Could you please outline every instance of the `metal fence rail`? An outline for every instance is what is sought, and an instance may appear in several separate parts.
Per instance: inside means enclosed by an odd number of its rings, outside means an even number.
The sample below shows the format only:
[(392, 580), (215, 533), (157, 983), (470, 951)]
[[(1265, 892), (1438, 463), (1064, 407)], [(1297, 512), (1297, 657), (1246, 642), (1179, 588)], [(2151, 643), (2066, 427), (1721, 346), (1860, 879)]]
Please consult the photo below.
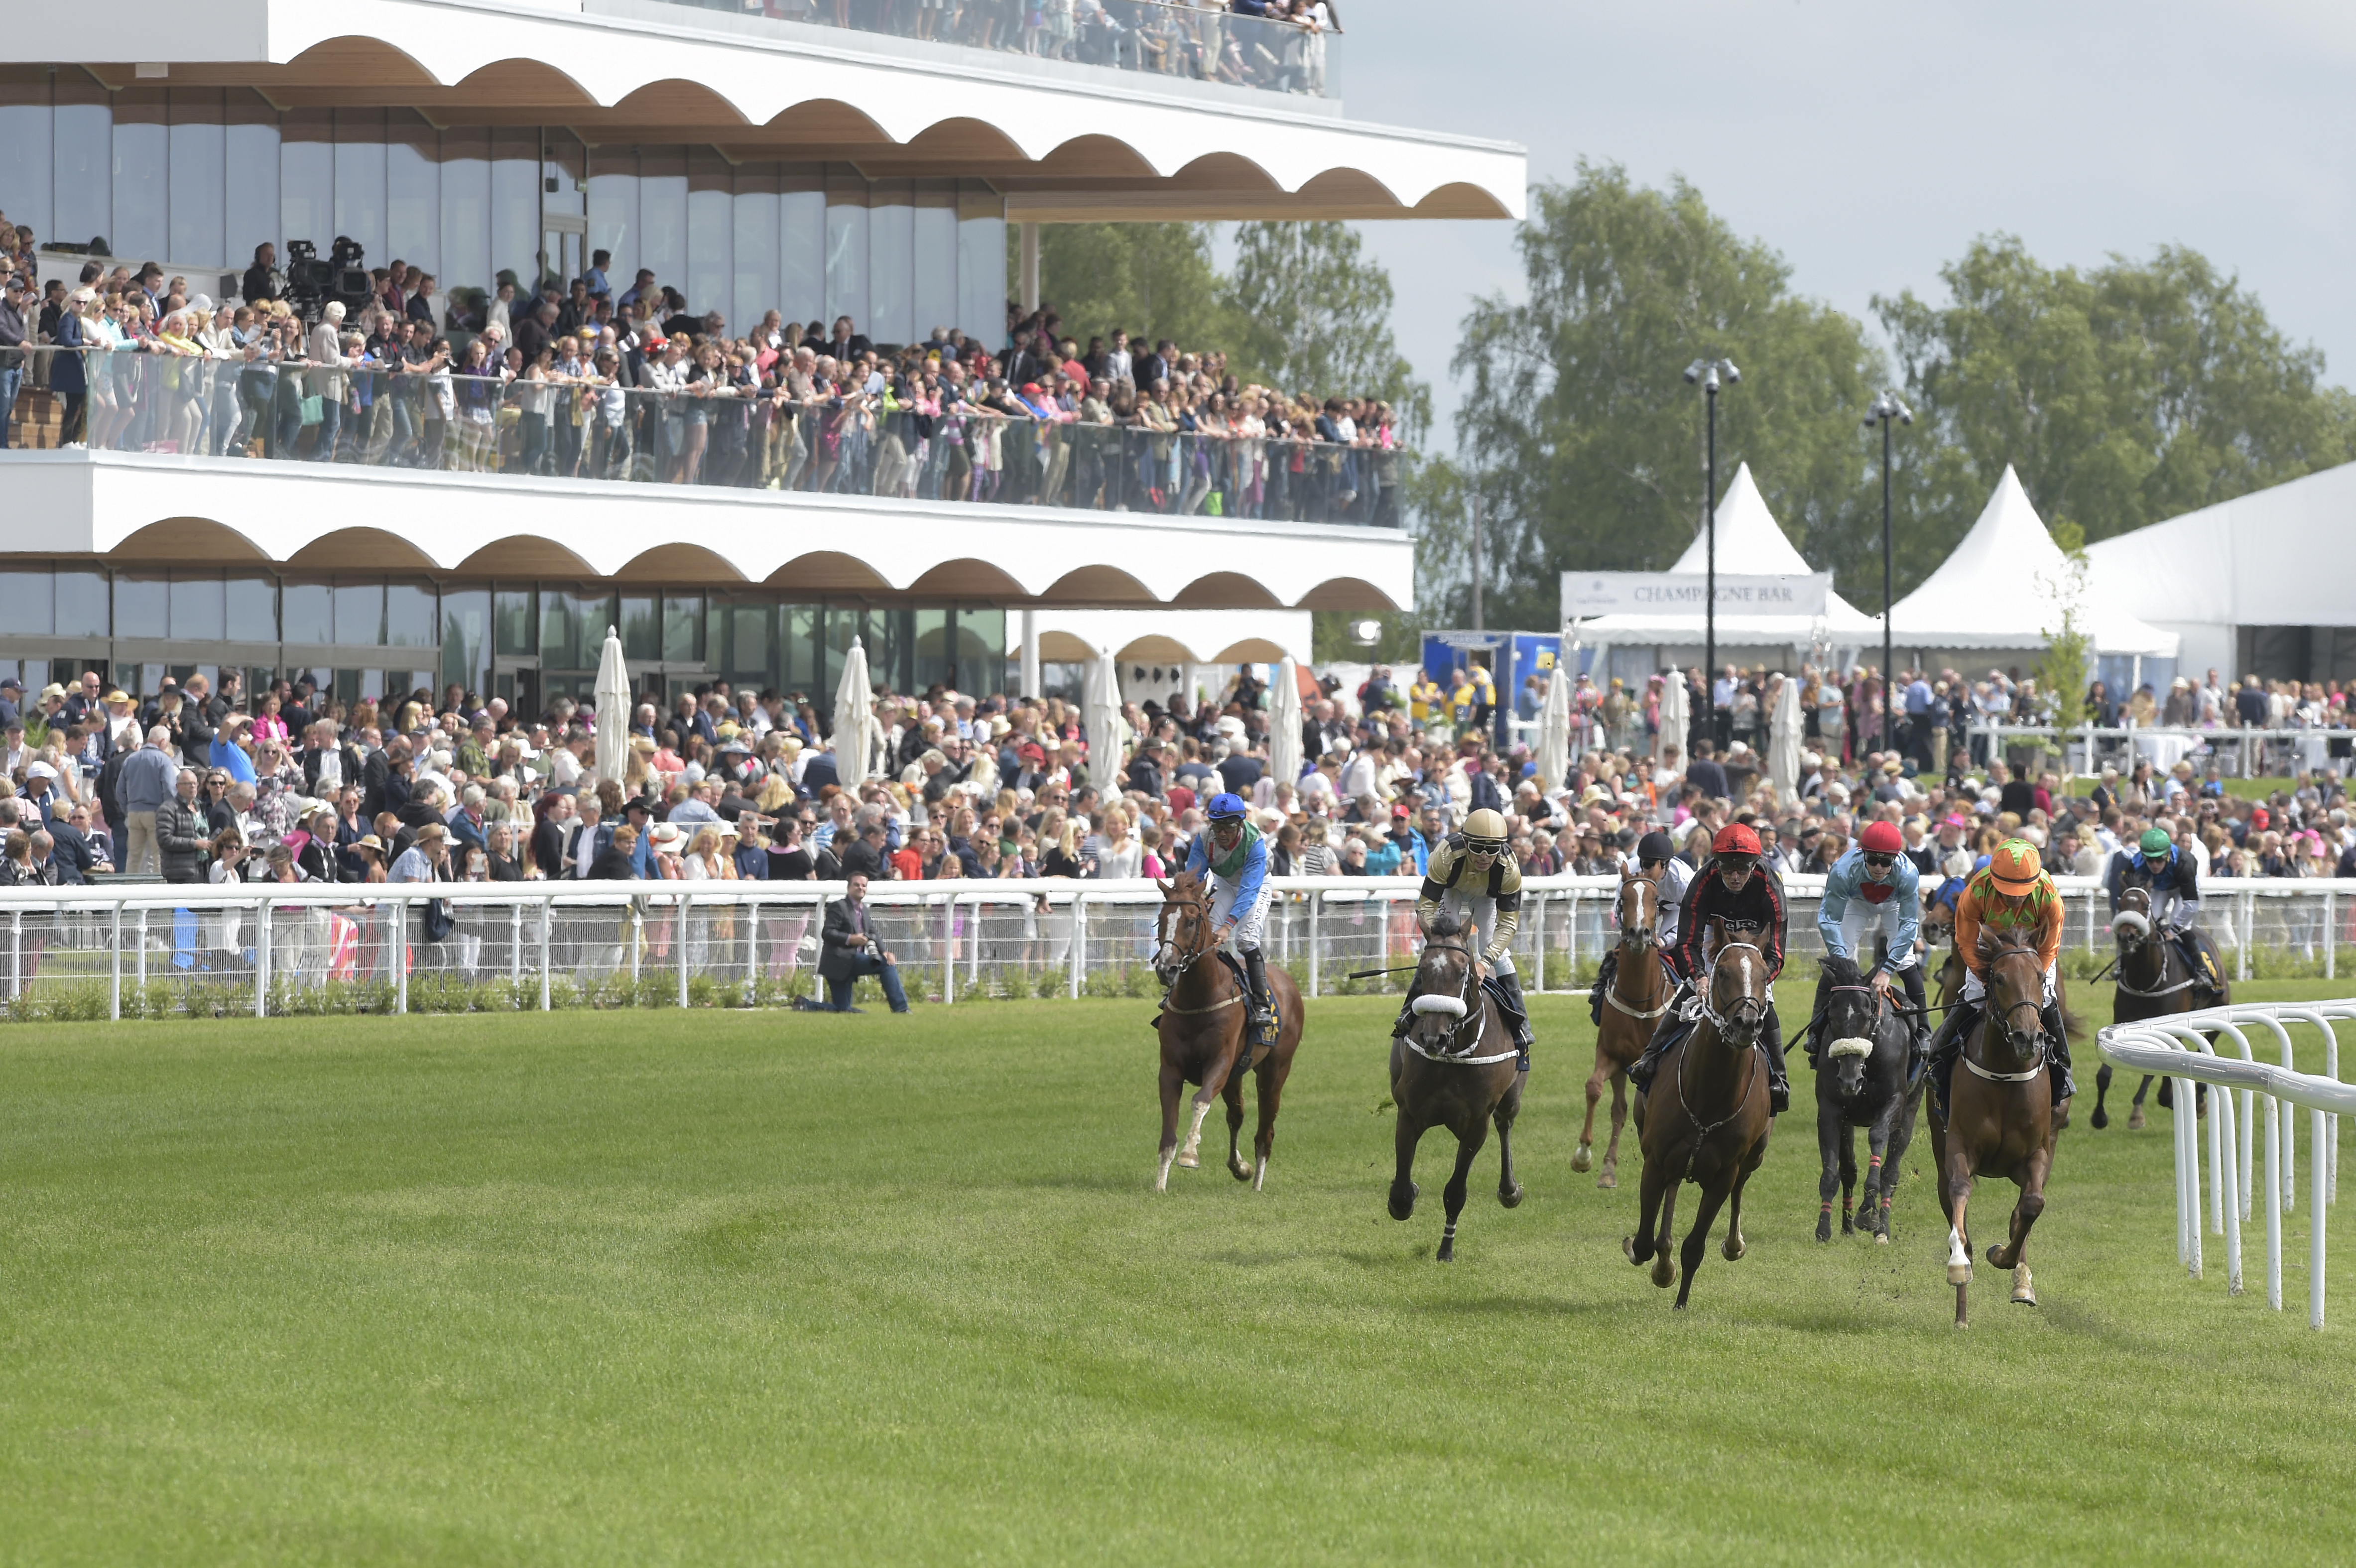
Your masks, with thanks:
[[(2207, 1128), (2209, 1232), (2225, 1240), (2230, 1293), (2243, 1289), (2242, 1226), (2253, 1217), (2256, 1196), (2264, 1193), (2268, 1305), (2281, 1310), (2284, 1216), (2295, 1208), (2297, 1107), (2309, 1112), (2310, 1161), (2308, 1299), (2310, 1327), (2323, 1328), (2326, 1298), (2326, 1220), (2337, 1198), (2339, 1115), (2356, 1109), (2356, 1086), (2340, 1082), (2335, 1020), (2356, 1019), (2356, 998), (2308, 1003), (2238, 1004), (2105, 1028), (2097, 1032), (2102, 1055), (2130, 1071), (2172, 1076), (2177, 1227), (2179, 1258), (2196, 1280), (2203, 1269), (2201, 1127)], [(2320, 1076), (2297, 1072), (2289, 1025), (2311, 1026), (2321, 1035), (2324, 1071)], [(2280, 1064), (2256, 1061), (2248, 1035), (2260, 1027), (2274, 1034), (2280, 1050)], [(2194, 1100), (2195, 1082), (2218, 1088), (2205, 1119), (2184, 1113)], [(2254, 1180), (2254, 1130), (2264, 1127), (2264, 1181)], [(2206, 1036), (2212, 1034), (2235, 1049), (2238, 1056), (2220, 1056)]]
[(2114, 762), (2128, 773), (2138, 761), (2148, 761), (2164, 773), (2187, 757), (2218, 761), (2225, 772), (2244, 778), (2295, 773), (2303, 775), (2321, 770), (2346, 775), (2356, 763), (2356, 732), (2345, 729), (2140, 726), (2132, 723), (2110, 727), (2089, 724), (2063, 731), (2052, 726), (1975, 721), (1966, 728), (1975, 762), (1986, 763), (1997, 752), (2051, 751), (2070, 759), (2079, 775), (2093, 776), (2104, 762)]
[[(841, 884), (744, 882), (115, 886), (0, 890), (0, 1016), (19, 1019), (203, 1014), (642, 1005), (763, 1006), (812, 995), (823, 901), (841, 895)], [(1148, 960), (1159, 891), (1139, 881), (951, 881), (878, 885), (869, 895), (876, 930), (914, 997), (940, 1003), (1025, 997), (1152, 996)], [(1403, 988), (1404, 976), (1352, 981), (1350, 972), (1408, 961), (1415, 951), (1414, 879), (1277, 878), (1267, 949), (1312, 996)], [(2339, 948), (2356, 938), (2337, 882), (2210, 880), (2203, 917), (2243, 979), (2256, 974), (2336, 976)], [(1514, 947), (1528, 991), (1583, 987), (1615, 933), (1613, 877), (1530, 878)], [(2107, 897), (2093, 879), (2059, 880), (2070, 913), (2070, 961), (2084, 975), (2111, 954)], [(1791, 955), (1807, 960), (1822, 951), (1815, 923), (1821, 877), (1787, 877)]]

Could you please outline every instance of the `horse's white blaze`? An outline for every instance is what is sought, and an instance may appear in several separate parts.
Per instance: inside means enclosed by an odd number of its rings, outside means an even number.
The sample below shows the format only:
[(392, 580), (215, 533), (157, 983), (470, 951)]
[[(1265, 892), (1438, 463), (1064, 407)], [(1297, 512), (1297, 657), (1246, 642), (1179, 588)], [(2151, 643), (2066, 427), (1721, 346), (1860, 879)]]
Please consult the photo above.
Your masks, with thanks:
[(1832, 1041), (1827, 1047), (1826, 1053), (1828, 1058), (1837, 1060), (1847, 1057), (1870, 1058), (1875, 1046), (1871, 1040), (1858, 1037), (1847, 1037)]
[(1440, 1014), (1458, 1019), (1464, 1018), (1468, 1009), (1466, 1004), (1461, 997), (1428, 994), (1417, 997), (1411, 1004), (1411, 1011), (1418, 1015)]

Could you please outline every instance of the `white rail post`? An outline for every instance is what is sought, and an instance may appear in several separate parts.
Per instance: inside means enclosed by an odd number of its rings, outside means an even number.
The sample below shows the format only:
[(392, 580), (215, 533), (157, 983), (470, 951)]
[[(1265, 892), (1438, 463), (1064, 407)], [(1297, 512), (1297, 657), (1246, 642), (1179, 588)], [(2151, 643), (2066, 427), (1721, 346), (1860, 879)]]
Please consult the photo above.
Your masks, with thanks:
[(110, 989), (110, 1021), (120, 1021), (122, 1014), (122, 948), (123, 904), (119, 901), (113, 904), (112, 924), (112, 948)]
[(2227, 1184), (2233, 1188), (2222, 1205), (2228, 1259), (2228, 1292), (2234, 1296), (2244, 1293), (2244, 1266), (2241, 1225), (2242, 1215), (2238, 1179), (2234, 1174), (2240, 1163), (2236, 1146), (2240, 1135), (2232, 1090), (2221, 1086), (2214, 1117), (2224, 1123), (2223, 1155), (2216, 1163)]
[(2239, 897), (2237, 912), (2240, 930), (2237, 944), (2237, 980), (2245, 981), (2249, 978), (2249, 945), (2253, 936), (2255, 894), (2245, 889)]
[(981, 952), (981, 929), (983, 921), (984, 895), (975, 894), (972, 915), (969, 923), (970, 955), (969, 972), (969, 991), (979, 989)]
[(758, 963), (758, 935), (761, 915), (760, 900), (755, 896), (745, 904), (745, 922), (746, 933), (744, 1000), (748, 1008), (757, 1005)]
[(135, 978), (142, 994), (142, 1004), (144, 1008), (146, 982), (147, 942), (145, 931), (146, 911), (144, 905), (137, 913), (136, 928), (137, 954), (135, 966)]
[(545, 1012), (552, 1010), (552, 946), (553, 903), (552, 899), (542, 903), (540, 930), (539, 955), (539, 1009)]
[(1546, 891), (1542, 888), (1530, 894), (1530, 951), (1537, 955), (1531, 961), (1537, 973), (1529, 977), (1534, 983), (1529, 989), (1540, 992), (1546, 991)]
[(511, 905), (510, 965), (510, 992), (519, 988), (522, 934), (523, 929), (523, 905), (519, 902)]
[(2316, 1153), (2311, 1157), (2312, 1186), (2310, 1214), (2310, 1261), (2309, 1298), (2310, 1328), (2319, 1330), (2324, 1327), (2327, 1253), (2326, 1241), (2326, 1220), (2329, 1197), (2329, 1161), (2321, 1155), (2328, 1136), (2327, 1113), (2319, 1109), (2311, 1111), (2310, 1135)]
[(408, 1010), (409, 966), (409, 906), (406, 900), (394, 900), (393, 904), (393, 961), (396, 974), (394, 1008), (396, 1015), (405, 1015)]
[(1309, 980), (1309, 994), (1312, 998), (1320, 994), (1322, 944), (1322, 891), (1312, 890), (1308, 897), (1309, 955), (1308, 960)]
[(943, 1003), (948, 1006), (955, 1001), (957, 963), (956, 922), (957, 897), (953, 891), (944, 901), (942, 942), (943, 965)]
[(678, 1004), (683, 1010), (689, 1006), (691, 896), (681, 891), (676, 899), (675, 919), (678, 958)]
[(1086, 893), (1075, 893), (1071, 903), (1072, 934), (1067, 953), (1068, 982), (1068, 997), (1076, 1000), (1081, 995), (1081, 971), (1084, 956), (1086, 928)]
[(273, 943), (272, 905), (265, 900), (256, 912), (256, 944), (254, 969), (255, 990), (253, 1014), (258, 1019), (267, 1017), (267, 998)]
[(1569, 988), (1575, 992), (1579, 987), (1579, 925), (1580, 892), (1575, 888), (1569, 891), (1566, 913), (1567, 926), (1567, 959)]
[(2267, 1255), (2267, 1296), (2269, 1307), (2278, 1311), (2283, 1309), (2282, 1277), (2283, 1220), (2281, 1183), (2279, 1178), (2281, 1164), (2281, 1120), (2276, 1097), (2264, 1094), (2265, 1109), (2265, 1168), (2267, 1201), (2265, 1208)]
[(2335, 890), (2327, 885), (2323, 892), (2324, 976), (2328, 979), (2336, 978), (2336, 950), (2338, 944)]
[(633, 1004), (636, 999), (635, 994), (640, 979), (641, 955), (644, 944), (643, 936), (643, 914), (634, 898), (626, 909), (626, 925), (629, 934), (629, 976), (633, 993)]

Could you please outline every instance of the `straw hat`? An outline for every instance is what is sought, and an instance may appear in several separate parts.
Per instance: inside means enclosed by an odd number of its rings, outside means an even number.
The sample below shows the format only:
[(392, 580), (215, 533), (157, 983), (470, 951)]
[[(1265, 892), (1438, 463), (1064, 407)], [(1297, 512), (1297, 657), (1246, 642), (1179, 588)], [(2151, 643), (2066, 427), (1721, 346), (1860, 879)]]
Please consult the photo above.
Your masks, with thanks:
[(351, 848), (359, 850), (363, 850), (381, 855), (384, 849), (382, 842), (373, 834), (368, 834), (356, 840)]
[(686, 837), (685, 830), (677, 824), (663, 822), (655, 825), (649, 831), (649, 841), (658, 848), (673, 848), (682, 843)]

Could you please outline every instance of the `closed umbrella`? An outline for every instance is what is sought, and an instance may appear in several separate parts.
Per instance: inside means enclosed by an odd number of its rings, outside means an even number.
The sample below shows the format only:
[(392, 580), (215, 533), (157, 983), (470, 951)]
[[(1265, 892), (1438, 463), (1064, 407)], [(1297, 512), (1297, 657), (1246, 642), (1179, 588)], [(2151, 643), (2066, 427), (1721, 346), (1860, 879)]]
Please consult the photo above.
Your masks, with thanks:
[(1570, 736), (1570, 691), (1573, 679), (1568, 661), (1558, 661), (1549, 676), (1539, 732), (1537, 763), (1543, 789), (1562, 788), (1569, 771)]
[(1119, 796), (1125, 770), (1125, 740), (1128, 727), (1122, 716), (1117, 663), (1108, 649), (1100, 649), (1098, 657), (1089, 667), (1082, 720), (1087, 732), (1088, 781), (1106, 800)]
[(1770, 776), (1776, 787), (1778, 804), (1788, 806), (1797, 801), (1799, 785), (1802, 720), (1798, 681), (1787, 675), (1783, 680), (1771, 721), (1771, 734), (1768, 762)]
[(1673, 667), (1666, 672), (1659, 713), (1659, 725), (1653, 750), (1654, 758), (1657, 763), (1665, 745), (1676, 744), (1682, 753), (1689, 720), (1689, 708), (1687, 682), (1683, 672)]
[(623, 645), (615, 628), (609, 626), (594, 683), (595, 734), (595, 774), (598, 781), (623, 782), (629, 750), (629, 721), (632, 704)]
[(1297, 784), (1302, 773), (1302, 720), (1297, 667), (1290, 656), (1285, 656), (1276, 667), (1269, 708), (1270, 773), (1275, 781)]
[(876, 725), (867, 658), (861, 640), (854, 636), (846, 655), (834, 701), (832, 741), (840, 785), (855, 799), (858, 789), (873, 777), (873, 733)]

